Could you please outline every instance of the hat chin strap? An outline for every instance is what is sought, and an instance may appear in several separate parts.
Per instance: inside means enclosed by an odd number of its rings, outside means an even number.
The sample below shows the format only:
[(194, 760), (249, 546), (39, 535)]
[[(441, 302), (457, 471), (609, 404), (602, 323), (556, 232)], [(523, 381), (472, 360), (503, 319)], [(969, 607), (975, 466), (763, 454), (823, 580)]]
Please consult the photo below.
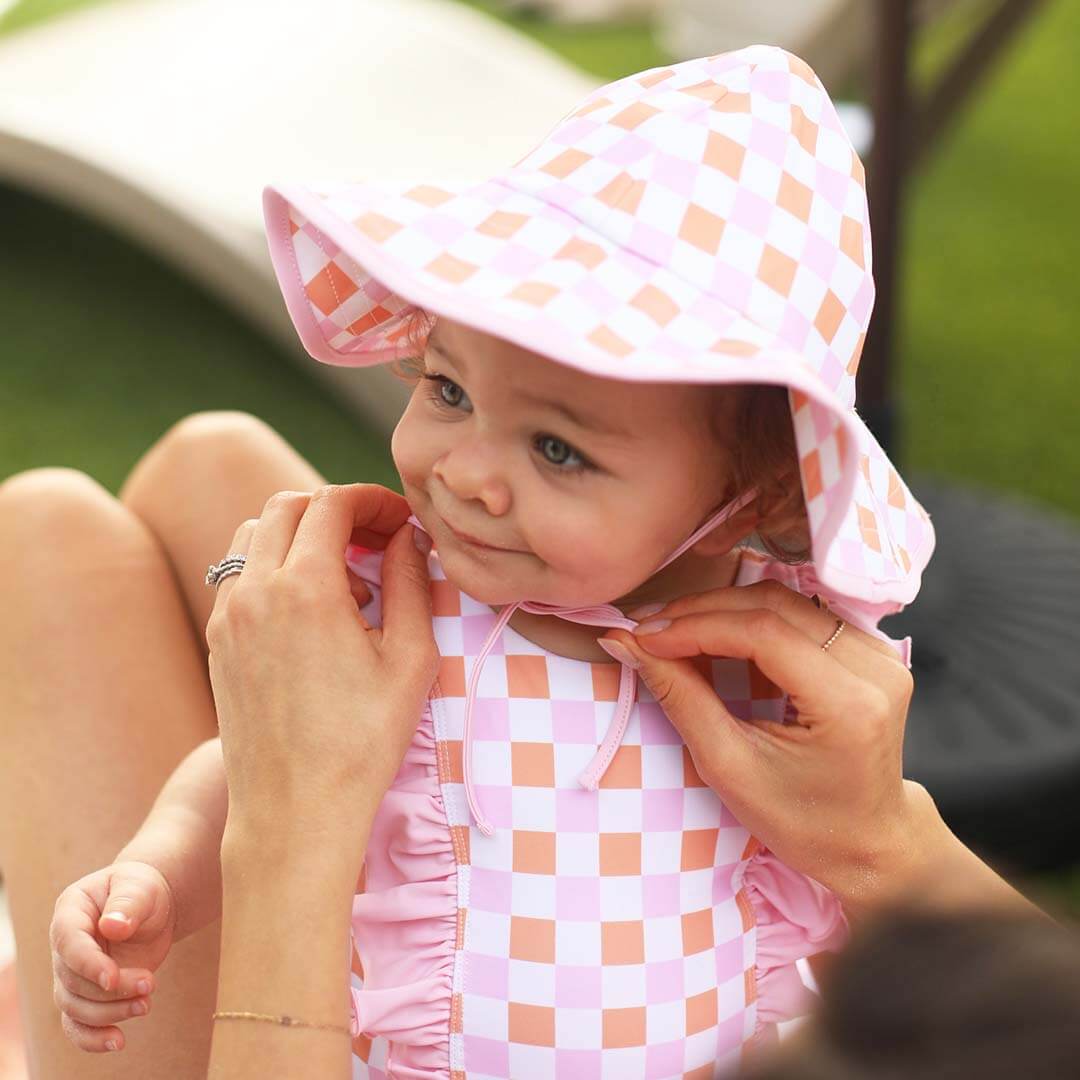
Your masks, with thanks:
[[(610, 604), (583, 606), (563, 606), (531, 601), (519, 601), (503, 607), (473, 664), (467, 691), (463, 735), (463, 774), (465, 794), (471, 815), (481, 833), (486, 836), (493, 836), (494, 828), (483, 812), (474, 788), (472, 760), (473, 742), (472, 716), (478, 682), (484, 662), (509, 619), (520, 609), (530, 613), (554, 615), (576, 623), (631, 630), (638, 624)], [(588, 765), (579, 775), (578, 781), (586, 790), (595, 790), (621, 744), (636, 695), (637, 681), (634, 669), (622, 663), (616, 710), (605, 736)], [(752, 488), (716, 511), (654, 570), (654, 574), (665, 568), (709, 532), (741, 509), (758, 494), (758, 489)], [(419, 525), (414, 516), (409, 521)]]

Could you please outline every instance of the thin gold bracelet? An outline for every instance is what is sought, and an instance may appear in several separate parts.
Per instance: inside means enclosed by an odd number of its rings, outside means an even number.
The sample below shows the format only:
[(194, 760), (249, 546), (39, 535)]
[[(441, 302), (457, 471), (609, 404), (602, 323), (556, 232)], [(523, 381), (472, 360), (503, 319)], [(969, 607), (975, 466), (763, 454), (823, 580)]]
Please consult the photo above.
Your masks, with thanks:
[(236, 1019), (259, 1020), (273, 1022), (283, 1026), (296, 1026), (336, 1031), (341, 1032), (351, 1038), (352, 1033), (350, 1027), (339, 1025), (304, 1021), (300, 1019), (286, 1015), (273, 1015), (239, 1011), (217, 1011), (212, 1014), (212, 1019)]

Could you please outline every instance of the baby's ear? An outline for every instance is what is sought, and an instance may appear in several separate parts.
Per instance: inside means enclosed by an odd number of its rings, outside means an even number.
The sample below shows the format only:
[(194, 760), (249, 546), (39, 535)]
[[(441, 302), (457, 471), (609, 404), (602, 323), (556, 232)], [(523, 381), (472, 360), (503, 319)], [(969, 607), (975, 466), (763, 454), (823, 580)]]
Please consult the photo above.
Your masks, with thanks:
[(787, 556), (801, 560), (808, 559), (811, 548), (811, 536), (800, 479), (796, 465), (792, 467), (795, 471), (793, 484), (790, 479), (786, 490), (779, 490), (766, 500), (766, 507), (756, 527), (758, 535), (768, 550), (777, 555), (783, 551)]
[(698, 541), (692, 549), (697, 555), (711, 557), (721, 557), (729, 552), (743, 540), (755, 532), (758, 524), (758, 512), (755, 506), (751, 503), (717, 526)]

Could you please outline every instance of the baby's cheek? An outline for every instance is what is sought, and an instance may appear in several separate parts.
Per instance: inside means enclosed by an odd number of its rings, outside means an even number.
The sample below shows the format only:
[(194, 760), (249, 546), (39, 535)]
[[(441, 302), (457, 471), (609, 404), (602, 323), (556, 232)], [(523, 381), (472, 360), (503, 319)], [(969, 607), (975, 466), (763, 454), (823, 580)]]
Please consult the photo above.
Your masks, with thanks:
[(597, 528), (587, 535), (569, 530), (561, 533), (562, 541), (560, 555), (556, 562), (565, 578), (574, 583), (567, 603), (580, 602), (582, 597), (588, 597), (592, 602), (603, 603), (628, 591), (648, 576), (649, 566), (642, 567), (639, 574), (632, 552), (628, 550), (618, 534), (618, 528)]
[(418, 437), (416, 425), (409, 420), (408, 409), (396, 426), (390, 440), (391, 456), (403, 484), (421, 485), (426, 475), (422, 442)]

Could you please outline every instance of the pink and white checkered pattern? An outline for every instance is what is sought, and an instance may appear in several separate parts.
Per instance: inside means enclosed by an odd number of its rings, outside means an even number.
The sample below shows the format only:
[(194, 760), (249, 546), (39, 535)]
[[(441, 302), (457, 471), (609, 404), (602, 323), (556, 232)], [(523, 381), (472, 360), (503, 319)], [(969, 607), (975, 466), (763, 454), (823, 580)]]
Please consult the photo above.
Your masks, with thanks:
[(314, 358), (333, 365), (369, 365), (399, 356), (406, 317), (418, 304), (590, 373), (623, 379), (690, 382), (761, 382), (788, 385), (818, 577), (838, 593), (899, 608), (913, 599), (934, 544), (933, 526), (854, 410), (855, 376), (873, 304), (870, 233), (863, 168), (820, 81), (803, 61), (777, 47), (760, 45), (635, 74), (597, 89), (555, 125), (530, 153), (503, 172), (481, 183), (424, 183), (393, 190), (366, 183), (267, 185), (263, 195), (274, 269), (302, 341)]
[[(463, 789), (462, 743), (466, 688), (473, 663), (498, 616), (447, 582), (435, 551), (429, 559), (435, 637), (442, 657), (438, 678), (401, 772), (373, 827), (365, 871), (367, 889), (383, 890), (383, 896), (357, 897), (353, 924), (360, 950), (370, 955), (371, 1002), (365, 999), (363, 970), (354, 964), (357, 1014), (373, 1021), (354, 1042), (355, 1080), (380, 1080), (384, 1076), (436, 1076), (454, 1080), (531, 1080), (590, 1077), (707, 1078), (732, 1068), (749, 1042), (771, 1032), (758, 1011), (758, 929), (745, 878), (760, 847), (698, 776), (680, 736), (641, 683), (625, 735), (597, 790), (584, 790), (577, 779), (610, 725), (618, 693), (619, 664), (582, 662), (549, 653), (506, 626), (483, 667), (475, 710), (474, 779), (496, 833), (485, 837), (472, 822)], [(401, 829), (407, 801), (426, 806), (422, 770), (437, 783), (447, 847), (454, 852), (450, 887), (432, 894), (430, 862), (419, 860), (416, 887), (439, 902), (419, 904), (423, 916), (404, 937), (429, 966), (398, 987), (374, 945), (389, 920), (405, 921), (409, 850)], [(781, 720), (787, 699), (747, 661), (701, 658), (702, 669), (734, 715)], [(737, 585), (775, 575), (797, 588), (796, 569), (746, 551)], [(380, 553), (357, 550), (348, 563), (371, 587), (375, 599), (363, 614), (377, 626)], [(418, 1034), (407, 1029), (425, 1010), (409, 994), (422, 995), (437, 1015)], [(457, 930), (445, 939), (427, 928), (438, 915)], [(451, 972), (445, 1003), (438, 996), (442, 971)], [(779, 927), (787, 941), (798, 940), (799, 926)], [(447, 1035), (427, 1056), (440, 1021)], [(420, 859), (430, 859), (438, 844), (429, 837)], [(410, 1068), (395, 1074), (395, 1059)]]

